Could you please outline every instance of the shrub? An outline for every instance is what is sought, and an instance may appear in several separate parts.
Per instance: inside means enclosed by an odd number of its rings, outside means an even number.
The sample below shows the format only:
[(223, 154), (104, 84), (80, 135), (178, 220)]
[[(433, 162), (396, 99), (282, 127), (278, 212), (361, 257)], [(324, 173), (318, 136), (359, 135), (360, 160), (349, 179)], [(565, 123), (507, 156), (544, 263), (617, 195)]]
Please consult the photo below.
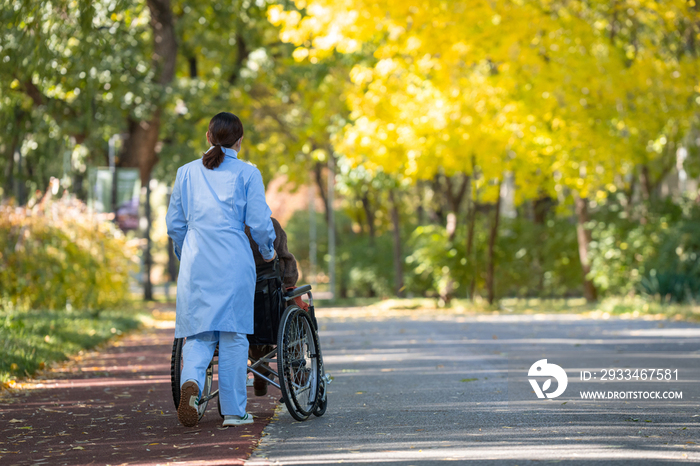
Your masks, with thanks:
[(48, 192), (40, 201), (25, 208), (17, 208), (10, 205), (0, 206), (0, 295), (2, 306), (23, 309), (102, 309), (122, 303), (129, 297), (129, 273), (134, 267), (132, 260), (136, 253), (137, 243), (128, 240), (117, 227), (104, 216), (92, 214), (83, 203), (66, 195), (60, 199), (53, 199)]
[[(577, 251), (575, 227), (566, 219), (552, 217), (546, 224), (536, 225), (526, 218), (503, 218), (495, 246), (495, 291), (498, 296), (541, 297), (556, 297), (567, 296), (579, 292), (581, 280), (581, 269)], [(407, 285), (410, 291), (418, 295), (466, 296), (471, 281), (475, 279), (476, 293), (483, 293), (486, 279), (489, 222), (479, 218), (476, 224), (472, 255), (466, 257), (466, 228), (459, 229), (454, 241), (450, 242), (445, 227), (436, 225), (418, 226), (408, 242), (410, 253), (408, 257)]]
[(591, 266), (591, 278), (603, 294), (632, 294), (637, 292), (654, 297), (660, 301), (686, 302), (700, 299), (700, 238), (697, 233), (700, 229), (700, 212), (696, 206), (685, 208), (667, 201), (651, 205), (643, 221), (627, 218), (624, 212), (614, 202), (601, 207), (592, 221)]

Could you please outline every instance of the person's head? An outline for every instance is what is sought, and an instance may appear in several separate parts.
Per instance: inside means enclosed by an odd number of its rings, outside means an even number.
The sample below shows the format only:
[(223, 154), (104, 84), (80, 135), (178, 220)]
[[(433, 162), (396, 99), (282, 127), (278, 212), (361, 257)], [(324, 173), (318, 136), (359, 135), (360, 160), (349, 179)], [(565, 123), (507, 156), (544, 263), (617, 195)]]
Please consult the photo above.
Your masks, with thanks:
[(242, 124), (239, 118), (234, 114), (227, 112), (221, 112), (213, 117), (210, 122), (206, 136), (209, 143), (214, 147), (209, 151), (204, 153), (203, 159), (203, 163), (206, 168), (211, 169), (218, 167), (224, 160), (224, 153), (221, 147), (231, 148), (239, 152), (244, 132)]

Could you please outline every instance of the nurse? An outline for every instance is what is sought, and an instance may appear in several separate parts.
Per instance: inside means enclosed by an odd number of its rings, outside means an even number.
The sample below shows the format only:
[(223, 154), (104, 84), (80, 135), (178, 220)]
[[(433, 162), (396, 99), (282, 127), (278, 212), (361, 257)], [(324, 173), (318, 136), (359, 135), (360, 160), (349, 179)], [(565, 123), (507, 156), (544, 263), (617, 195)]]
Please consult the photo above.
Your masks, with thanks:
[(256, 270), (250, 243), (244, 230), (247, 225), (264, 260), (269, 262), (275, 258), (274, 241), (276, 237), (269, 208), (266, 202), (262, 176), (257, 168), (237, 159), (243, 137), (243, 127), (239, 117), (224, 111), (211, 118), (206, 136), (211, 147), (201, 158), (178, 169), (166, 218), (168, 234), (173, 240), (175, 252), (181, 262), (177, 290), (175, 338), (187, 337), (183, 352), (182, 386), (178, 417), (183, 426), (194, 427), (198, 420), (197, 405), (205, 379), (205, 371), (219, 343), (219, 398), (225, 426), (253, 423), (252, 415), (246, 412), (247, 395), (246, 390), (248, 347), (247, 335), (254, 332), (254, 297)]

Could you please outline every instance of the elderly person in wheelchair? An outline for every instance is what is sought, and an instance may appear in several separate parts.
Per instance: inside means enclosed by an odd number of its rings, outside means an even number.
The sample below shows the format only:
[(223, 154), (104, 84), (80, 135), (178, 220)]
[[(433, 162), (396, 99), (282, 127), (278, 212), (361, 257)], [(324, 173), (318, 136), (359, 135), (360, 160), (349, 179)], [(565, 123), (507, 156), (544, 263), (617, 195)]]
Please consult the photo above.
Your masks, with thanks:
[[(279, 272), (281, 276), (283, 286), (286, 291), (290, 291), (295, 288), (299, 276), (296, 259), (293, 254), (289, 252), (287, 244), (287, 236), (280, 224), (276, 219), (271, 217), (276, 235), (274, 246), (279, 262)], [(250, 232), (250, 228), (246, 227), (245, 232), (250, 242), (256, 267), (259, 269), (269, 268)], [(249, 356), (251, 360), (256, 361), (263, 357), (267, 354), (274, 350), (274, 345), (256, 344), (251, 343), (249, 347)], [(263, 396), (267, 394), (268, 381), (261, 376), (255, 375), (253, 384), (255, 396)], [(308, 311), (309, 305), (298, 296), (293, 300), (301, 309)], [(266, 364), (261, 364), (260, 372), (264, 376), (269, 376), (270, 374)], [(255, 336), (251, 339), (255, 340)]]

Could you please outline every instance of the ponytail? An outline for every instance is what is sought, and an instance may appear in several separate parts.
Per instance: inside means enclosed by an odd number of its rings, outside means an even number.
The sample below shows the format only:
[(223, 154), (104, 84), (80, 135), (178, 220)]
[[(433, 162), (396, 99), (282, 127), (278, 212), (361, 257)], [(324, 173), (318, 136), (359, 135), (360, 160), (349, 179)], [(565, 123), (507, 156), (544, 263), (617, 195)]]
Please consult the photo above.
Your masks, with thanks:
[(202, 161), (204, 166), (209, 169), (213, 169), (218, 167), (223, 162), (225, 155), (221, 147), (231, 148), (244, 134), (242, 123), (236, 115), (228, 112), (221, 112), (213, 117), (209, 124), (208, 130), (209, 140), (213, 147), (208, 151), (204, 153)]
[(204, 153), (202, 161), (204, 166), (209, 169), (213, 169), (219, 166), (223, 161), (225, 155), (220, 145), (214, 145), (210, 150)]

